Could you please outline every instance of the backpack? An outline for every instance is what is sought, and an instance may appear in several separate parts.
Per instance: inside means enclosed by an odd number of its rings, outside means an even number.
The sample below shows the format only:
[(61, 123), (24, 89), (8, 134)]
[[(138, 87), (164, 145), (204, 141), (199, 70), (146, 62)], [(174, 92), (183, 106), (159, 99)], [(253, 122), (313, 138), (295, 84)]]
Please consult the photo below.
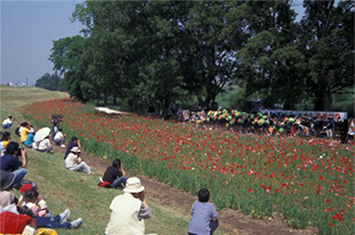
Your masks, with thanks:
[(17, 127), (15, 130), (15, 134), (18, 136), (20, 136), (20, 132), (19, 131), (20, 127)]

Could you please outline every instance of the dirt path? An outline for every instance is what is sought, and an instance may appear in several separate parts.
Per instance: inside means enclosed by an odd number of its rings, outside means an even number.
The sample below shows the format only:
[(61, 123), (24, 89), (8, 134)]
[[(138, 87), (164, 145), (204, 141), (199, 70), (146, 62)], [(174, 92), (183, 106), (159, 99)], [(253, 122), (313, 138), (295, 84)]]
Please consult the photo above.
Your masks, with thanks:
[[(234, 210), (228, 209), (218, 211), (220, 224), (220, 228), (227, 233), (233, 235), (308, 235), (317, 234), (315, 229), (303, 230), (297, 230), (293, 229), (288, 225), (279, 217), (274, 218), (269, 221), (258, 219), (254, 219), (250, 216)], [(196, 197), (190, 194), (171, 187), (158, 181), (139, 174), (139, 177), (146, 188), (148, 195), (159, 200), (164, 204), (177, 208), (190, 208), (196, 198)], [(98, 172), (99, 176), (102, 176), (105, 170), (109, 164), (111, 163), (105, 160), (92, 157), (83, 153), (86, 162)], [(60, 152), (66, 150), (58, 148)]]

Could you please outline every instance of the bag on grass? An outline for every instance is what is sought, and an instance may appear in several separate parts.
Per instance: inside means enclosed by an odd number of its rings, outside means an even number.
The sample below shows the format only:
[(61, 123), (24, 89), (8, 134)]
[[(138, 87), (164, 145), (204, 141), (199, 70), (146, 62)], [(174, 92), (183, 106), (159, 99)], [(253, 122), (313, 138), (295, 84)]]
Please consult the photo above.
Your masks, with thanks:
[(31, 217), (26, 215), (20, 214), (15, 214), (7, 211), (0, 213), (0, 233), (5, 234), (21, 234), (23, 231), (26, 225), (31, 221)]
[(111, 188), (111, 184), (109, 182), (105, 181), (101, 182), (100, 183), (99, 181), (98, 186), (107, 188)]
[(17, 127), (15, 130), (15, 134), (18, 136), (20, 136), (20, 132), (19, 131), (20, 127)]
[(37, 234), (35, 235), (57, 235), (56, 231), (54, 229), (46, 228), (40, 228), (38, 229), (37, 230)]

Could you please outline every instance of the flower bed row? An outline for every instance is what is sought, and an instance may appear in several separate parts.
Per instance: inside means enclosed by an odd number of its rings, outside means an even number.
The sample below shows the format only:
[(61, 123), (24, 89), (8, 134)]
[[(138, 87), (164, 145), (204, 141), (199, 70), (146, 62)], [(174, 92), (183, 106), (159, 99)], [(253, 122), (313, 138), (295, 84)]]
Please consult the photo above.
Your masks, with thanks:
[(37, 126), (50, 126), (49, 119), (52, 114), (64, 114), (64, 121), (61, 126), (70, 138), (73, 134), (79, 137), (85, 151), (97, 156), (113, 159), (118, 157), (125, 163), (125, 167), (133, 174), (144, 174), (183, 190), (194, 193), (201, 188), (210, 188), (213, 201), (219, 210), (227, 207), (240, 210), (255, 217), (273, 217), (275, 212), (282, 214), (295, 228), (305, 228), (312, 225), (317, 226), (320, 234), (354, 234), (354, 171), (354, 155), (353, 146), (338, 144), (331, 150), (325, 140), (319, 139), (311, 143), (301, 138), (287, 139), (245, 135), (231, 132), (215, 132), (198, 129), (186, 124), (166, 122), (160, 119), (143, 118), (137, 115), (123, 116), (111, 116), (95, 112), (95, 108), (67, 99), (45, 101), (23, 107), (23, 111)]

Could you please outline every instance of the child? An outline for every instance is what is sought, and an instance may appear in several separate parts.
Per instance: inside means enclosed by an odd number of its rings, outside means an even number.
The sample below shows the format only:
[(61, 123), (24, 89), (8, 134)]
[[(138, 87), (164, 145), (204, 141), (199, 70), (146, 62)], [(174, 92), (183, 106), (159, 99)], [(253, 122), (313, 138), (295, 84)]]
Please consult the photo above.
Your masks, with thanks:
[[(39, 196), (38, 192), (34, 188), (30, 187), (32, 188), (27, 189), (23, 192), (21, 196), (22, 196), (24, 201), (24, 205), (30, 209), (31, 209), (35, 216), (44, 217), (53, 217), (47, 209), (47, 207), (46, 203), (43, 198)], [(21, 200), (20, 198), (19, 202), (19, 204)]]
[(45, 208), (41, 208), (37, 205), (43, 205), (43, 200), (38, 201), (40, 200), (38, 193), (34, 188), (24, 190), (26, 191), (23, 194), (23, 198), (25, 202), (25, 206), (30, 209), (31, 209), (36, 219), (36, 227), (54, 228), (58, 228), (69, 229), (77, 228), (84, 221), (80, 218), (70, 223), (66, 221), (70, 215), (70, 210), (68, 209), (65, 210), (60, 214), (54, 217), (47, 213), (47, 209), (45, 204)]
[(33, 192), (33, 194), (37, 194), (37, 198), (36, 207), (40, 209), (38, 209), (34, 208), (32, 204), (26, 205), (24, 201), (24, 194), (27, 190), (32, 189), (33, 189), (33, 187), (32, 185), (27, 183), (27, 184), (22, 185), (20, 189), (21, 195), (18, 203), (17, 206), (20, 206), (22, 202), (22, 206), (26, 206), (30, 209), (34, 209), (38, 212), (38, 216), (43, 217), (53, 217), (49, 210), (48, 209), (47, 205), (43, 197), (38, 195), (38, 192)]
[(209, 190), (205, 189), (201, 189), (198, 193), (198, 201), (196, 200), (193, 204), (191, 211), (192, 216), (189, 223), (188, 230), (188, 235), (212, 235), (217, 228), (219, 224), (217, 218), (218, 215), (215, 208), (214, 204), (208, 202), (210, 195)]
[[(127, 179), (126, 176), (125, 169), (124, 171), (123, 164), (119, 159), (115, 159), (112, 163), (112, 166), (109, 166), (106, 170), (104, 174), (103, 179), (104, 182), (108, 182), (112, 189), (113, 188), (124, 187), (126, 184)], [(100, 180), (101, 182), (101, 177)]]
[(63, 148), (67, 146), (64, 145), (65, 141), (66, 134), (63, 134), (62, 132), (62, 128), (58, 128), (58, 130), (54, 137), (54, 139), (53, 139), (55, 143), (55, 145), (59, 146)]

